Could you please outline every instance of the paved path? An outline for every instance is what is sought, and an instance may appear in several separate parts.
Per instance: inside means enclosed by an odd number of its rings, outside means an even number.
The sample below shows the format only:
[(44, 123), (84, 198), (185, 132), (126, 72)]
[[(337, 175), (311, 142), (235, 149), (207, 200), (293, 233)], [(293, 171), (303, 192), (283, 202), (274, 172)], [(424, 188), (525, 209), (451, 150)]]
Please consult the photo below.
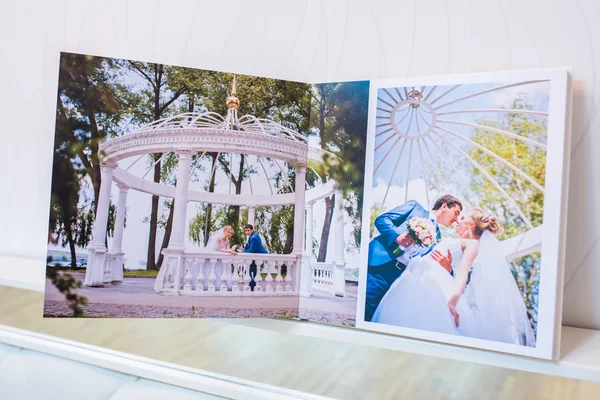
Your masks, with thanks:
[[(154, 278), (133, 278), (125, 277), (123, 283), (115, 285), (109, 284), (102, 288), (83, 287), (78, 290), (78, 294), (88, 299), (88, 306), (84, 307), (85, 316), (94, 317), (127, 318), (143, 318), (176, 317), (189, 318), (197, 317), (206, 318), (289, 318), (298, 316), (299, 297), (256, 297), (243, 294), (233, 297), (204, 296), (200, 297), (186, 296), (160, 296), (153, 290)], [(342, 298), (316, 292), (310, 299), (302, 299), (301, 307), (303, 311), (301, 317), (321, 322), (353, 326), (356, 306), (356, 286), (347, 286), (349, 297)], [(51, 317), (68, 316), (72, 315), (64, 296), (47, 279), (46, 287), (44, 315)], [(83, 280), (84, 274), (72, 273), (76, 279)]]

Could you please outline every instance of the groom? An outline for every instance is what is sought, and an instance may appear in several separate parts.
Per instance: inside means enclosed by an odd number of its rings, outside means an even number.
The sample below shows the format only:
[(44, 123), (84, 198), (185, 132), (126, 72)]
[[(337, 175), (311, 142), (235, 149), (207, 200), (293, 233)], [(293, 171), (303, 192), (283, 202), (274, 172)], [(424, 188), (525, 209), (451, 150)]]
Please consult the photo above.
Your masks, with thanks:
[[(253, 225), (247, 224), (244, 228), (246, 236), (248, 237), (248, 241), (244, 248), (244, 253), (260, 253), (265, 254), (269, 252), (265, 249), (262, 244), (262, 240), (258, 234), (254, 229)], [(249, 274), (251, 280), (249, 284), (252, 292), (254, 288), (256, 285), (255, 279), (257, 272), (257, 266), (254, 260), (253, 260), (250, 266)]]
[[(457, 198), (451, 195), (444, 195), (435, 202), (432, 211), (427, 211), (417, 202), (412, 200), (377, 217), (375, 221), (375, 226), (380, 234), (371, 241), (369, 245), (367, 283), (365, 310), (365, 322), (371, 320), (381, 300), (395, 280), (401, 275), (409, 261), (409, 257), (405, 253), (414, 243), (407, 231), (407, 222), (415, 217), (428, 218), (435, 224), (439, 241), (440, 235), (439, 224), (448, 227), (456, 221), (462, 210), (462, 204)], [(443, 267), (451, 273), (451, 254), (444, 255), (437, 251), (433, 251), (432, 256)], [(422, 250), (416, 255), (424, 256), (433, 250), (434, 245)]]

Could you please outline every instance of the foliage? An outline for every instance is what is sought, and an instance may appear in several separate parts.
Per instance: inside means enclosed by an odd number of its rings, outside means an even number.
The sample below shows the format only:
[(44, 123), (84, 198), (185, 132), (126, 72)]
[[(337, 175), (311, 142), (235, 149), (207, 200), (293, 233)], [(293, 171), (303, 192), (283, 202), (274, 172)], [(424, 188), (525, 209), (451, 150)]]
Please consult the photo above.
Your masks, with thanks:
[[(542, 224), (544, 195), (530, 183), (479, 149), (473, 148), (468, 152), (471, 157), (485, 168), (491, 175), (495, 177), (499, 184), (518, 205), (534, 226)], [(543, 186), (544, 182), (546, 166), (546, 151), (516, 139), (478, 129), (473, 136), (472, 140), (487, 148), (515, 166)], [(525, 223), (507, 201), (505, 197), (483, 176), (479, 170), (474, 170), (471, 184), (471, 188), (481, 195), (480, 205), (496, 214), (504, 223), (504, 231), (498, 238), (503, 239), (515, 236), (527, 230)], [(542, 143), (546, 143), (547, 127), (546, 120), (536, 118), (523, 114), (509, 113), (504, 120), (496, 121), (482, 121), (484, 125), (515, 133), (519, 135)], [(512, 103), (511, 108), (518, 109), (529, 109), (525, 96), (521, 96)]]
[(84, 315), (82, 307), (83, 306), (87, 305), (87, 298), (82, 296), (77, 295), (76, 290), (77, 289), (81, 288), (81, 281), (77, 280), (70, 274), (64, 273), (60, 273), (51, 268), (48, 268), (46, 274), (47, 278), (51, 279), (52, 283), (61, 293), (65, 295), (66, 300), (69, 302), (69, 306), (73, 312), (73, 317), (80, 317)]
[(382, 211), (381, 206), (377, 203), (376, 203), (372, 205), (370, 219), (370, 238), (373, 238), (375, 234), (376, 229), (375, 224), (375, 219), (380, 215)]
[(263, 244), (270, 253), (285, 254), (290, 254), (292, 250), (292, 244), (294, 224), (294, 206), (272, 206), (270, 207), (262, 207), (257, 209), (255, 217), (255, 227), (257, 231), (263, 239)]
[[(197, 206), (197, 212), (195, 217), (190, 221), (188, 229), (190, 241), (191, 240), (197, 245), (202, 245), (206, 242), (204, 240), (206, 224), (206, 213), (207, 205), (203, 203)], [(212, 222), (209, 228), (209, 234), (215, 231), (216, 228)]]
[[(368, 115), (369, 81), (364, 81), (352, 82), (323, 84), (315, 85), (313, 89), (313, 113), (311, 117), (311, 124), (313, 132), (319, 135), (322, 148), (333, 153), (338, 157), (326, 155), (323, 162), (311, 166), (315, 169), (323, 181), (327, 177), (340, 183), (344, 196), (345, 211), (350, 217), (353, 228), (353, 246), (357, 250), (360, 246), (362, 223), (362, 213), (367, 121)], [(328, 231), (331, 217), (330, 213), (334, 206), (333, 202), (326, 201), (327, 205), (330, 209), (324, 229)], [(323, 259), (324, 251), (323, 247), (328, 245), (323, 233), (320, 245), (321, 249), (319, 253)]]
[[(499, 184), (518, 205), (534, 227), (542, 224), (544, 195), (531, 184), (489, 155), (474, 147), (468, 150), (468, 154), (492, 175), (496, 178)], [(495, 153), (515, 166), (543, 186), (545, 177), (546, 151), (506, 136), (492, 133), (478, 128), (471, 139)], [(527, 226), (499, 191), (478, 170), (474, 170), (471, 182), (471, 188), (480, 199), (480, 205), (497, 215), (502, 223), (503, 231), (498, 236), (502, 240), (527, 232)], [(532, 325), (535, 329), (537, 325), (537, 300), (539, 285), (540, 253), (535, 253), (513, 261), (512, 270), (527, 307)], [(546, 143), (547, 121), (524, 114), (508, 113), (505, 118), (494, 121), (482, 121), (482, 125), (490, 126), (510, 132), (542, 143)], [(525, 95), (519, 95), (509, 108), (516, 109), (530, 109)]]
[[(123, 103), (119, 95), (123, 88), (117, 83), (113, 60), (77, 54), (61, 53), (56, 115), (56, 120), (49, 229), (49, 240), (55, 242), (62, 240), (62, 244), (70, 247), (72, 261), (76, 259), (75, 246), (85, 247), (91, 239), (91, 230), (95, 211), (90, 212), (88, 208), (97, 204), (101, 180), (99, 154), (99, 144), (106, 136), (115, 135), (122, 118)], [(81, 184), (84, 178), (88, 178), (94, 190), (94, 200), (83, 205), (79, 205)], [(109, 223), (108, 232), (112, 231), (113, 224)]]
[(55, 153), (53, 162), (52, 179), (51, 202), (49, 228), (49, 238), (53, 234), (57, 234), (57, 239), (62, 237), (62, 244), (70, 247), (72, 260), (76, 260), (75, 247), (75, 233), (77, 229), (78, 216), (77, 201), (78, 203), (79, 184), (73, 164), (69, 158), (69, 154), (63, 151), (59, 151)]
[(537, 252), (514, 260), (511, 264), (511, 272), (513, 275), (527, 307), (528, 317), (536, 333), (538, 315), (539, 279), (541, 257), (541, 253)]

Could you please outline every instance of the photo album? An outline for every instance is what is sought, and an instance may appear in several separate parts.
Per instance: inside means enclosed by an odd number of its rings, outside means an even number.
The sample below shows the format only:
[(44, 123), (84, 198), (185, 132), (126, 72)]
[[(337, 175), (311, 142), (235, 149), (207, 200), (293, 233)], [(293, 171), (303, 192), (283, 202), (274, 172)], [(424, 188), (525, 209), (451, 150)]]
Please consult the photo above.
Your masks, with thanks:
[(50, 203), (44, 317), (161, 318), (266, 318), (304, 320), (406, 337), (547, 359), (559, 357), (572, 95), (570, 70), (566, 68), (324, 83), (308, 83), (73, 53), (60, 53)]

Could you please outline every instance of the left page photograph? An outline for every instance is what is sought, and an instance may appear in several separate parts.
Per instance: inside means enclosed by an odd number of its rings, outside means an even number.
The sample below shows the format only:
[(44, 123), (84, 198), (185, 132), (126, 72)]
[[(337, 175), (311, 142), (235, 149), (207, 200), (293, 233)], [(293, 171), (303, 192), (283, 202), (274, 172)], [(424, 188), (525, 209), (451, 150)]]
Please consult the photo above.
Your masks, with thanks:
[(343, 174), (338, 152), (346, 147), (346, 136), (336, 134), (329, 126), (318, 128), (310, 120), (315, 108), (315, 89), (311, 84), (127, 60), (61, 52), (57, 97), (48, 234), (47, 271), (44, 317), (211, 318), (298, 318), (300, 295), (313, 285), (310, 273), (300, 274), (308, 252), (312, 253), (313, 239), (305, 246), (305, 206), (332, 196), (339, 189), (329, 177)]

